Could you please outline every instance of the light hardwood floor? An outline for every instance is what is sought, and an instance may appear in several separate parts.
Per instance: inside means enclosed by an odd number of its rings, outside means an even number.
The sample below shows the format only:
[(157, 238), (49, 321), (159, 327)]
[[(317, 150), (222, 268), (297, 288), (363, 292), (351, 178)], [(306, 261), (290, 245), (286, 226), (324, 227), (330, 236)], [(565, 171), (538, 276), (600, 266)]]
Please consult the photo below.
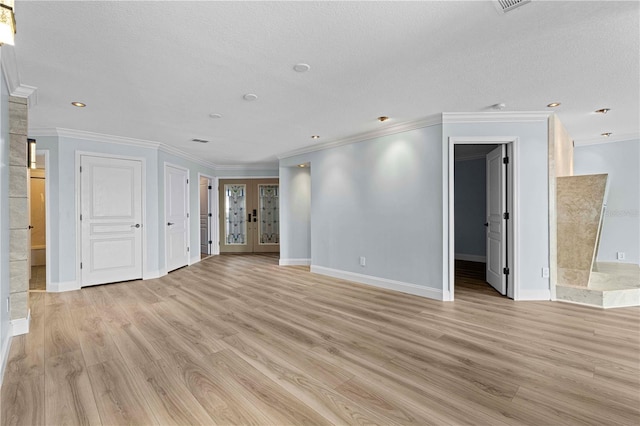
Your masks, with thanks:
[(92, 287), (69, 293), (31, 293), (31, 333), (14, 338), (2, 387), (2, 425), (121, 424), (237, 424), (272, 425), (375, 424), (381, 425), (506, 424), (555, 425), (569, 424), (636, 425), (640, 422), (639, 308), (608, 310), (551, 302), (514, 302), (499, 296), (476, 276), (472, 265), (460, 265), (455, 302), (445, 303), (310, 274), (305, 267), (278, 267), (276, 256), (214, 256), (158, 279)]

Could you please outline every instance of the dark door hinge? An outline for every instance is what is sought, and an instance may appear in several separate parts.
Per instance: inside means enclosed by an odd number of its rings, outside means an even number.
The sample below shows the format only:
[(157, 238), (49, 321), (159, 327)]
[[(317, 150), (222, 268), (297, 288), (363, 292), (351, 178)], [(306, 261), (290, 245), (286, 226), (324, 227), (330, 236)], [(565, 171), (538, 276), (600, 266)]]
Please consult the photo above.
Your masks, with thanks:
[(210, 186), (209, 184), (208, 189), (211, 190), (212, 188), (211, 184)]
[(212, 213), (208, 213), (208, 217), (212, 217)]
[(503, 268), (503, 274), (505, 275), (509, 275), (510, 273), (510, 272), (509, 268)]
[(82, 173), (82, 166), (80, 166), (80, 173)]
[(82, 221), (82, 214), (80, 214), (80, 221)]
[(187, 252), (191, 251), (190, 250), (189, 246), (188, 248), (187, 246)]
[(504, 214), (503, 212), (503, 219), (508, 219), (506, 220), (510, 219), (510, 215), (509, 212), (505, 212)]
[(80, 265), (80, 269), (84, 268), (83, 267), (83, 263), (81, 261)]
[(209, 239), (208, 244), (212, 244), (212, 240), (210, 240)]
[(503, 164), (509, 164), (509, 157), (504, 157), (503, 160)]

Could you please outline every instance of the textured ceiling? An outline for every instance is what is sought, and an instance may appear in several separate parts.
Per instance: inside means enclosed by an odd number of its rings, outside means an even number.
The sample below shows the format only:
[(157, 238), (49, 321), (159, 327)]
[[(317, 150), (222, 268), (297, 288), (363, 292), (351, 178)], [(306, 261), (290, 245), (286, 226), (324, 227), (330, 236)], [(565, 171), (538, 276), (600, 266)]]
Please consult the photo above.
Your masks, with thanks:
[[(274, 161), (281, 153), (444, 112), (488, 111), (491, 104), (506, 103), (506, 111), (539, 111), (555, 100), (563, 103), (556, 111), (574, 139), (594, 139), (606, 131), (637, 136), (640, 127), (639, 2), (534, 1), (506, 15), (499, 15), (491, 1), (412, 2), (57, 2), (16, 1), (17, 32), (15, 51), (22, 83), (38, 87), (38, 104), (30, 110), (30, 129), (59, 127), (161, 142), (219, 165)], [(299, 62), (310, 63), (311, 71), (297, 74), (292, 67)], [(250, 103), (242, 99), (245, 93), (256, 93), (260, 98)], [(592, 113), (603, 106), (613, 109), (605, 116)], [(70, 101), (84, 101), (88, 106), (82, 109), (71, 106)], [(206, 145), (189, 142), (193, 137), (212, 141)], [(384, 124), (374, 120), (382, 114), (393, 118)], [(224, 118), (212, 119), (210, 113), (222, 114)]]

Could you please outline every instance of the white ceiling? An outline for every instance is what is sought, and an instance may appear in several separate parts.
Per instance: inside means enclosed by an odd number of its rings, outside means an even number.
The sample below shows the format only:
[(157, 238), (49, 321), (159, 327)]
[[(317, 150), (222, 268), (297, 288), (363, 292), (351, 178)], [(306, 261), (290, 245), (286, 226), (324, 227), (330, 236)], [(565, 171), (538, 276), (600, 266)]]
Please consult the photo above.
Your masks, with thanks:
[[(563, 104), (555, 110), (574, 140), (592, 139), (607, 131), (637, 137), (640, 125), (639, 2), (601, 1), (535, 1), (502, 16), (489, 1), (358, 2), (100, 2), (16, 1), (17, 33), (15, 51), (22, 83), (38, 87), (38, 102), (30, 111), (29, 129), (67, 128), (165, 143), (216, 164), (271, 162), (284, 152), (446, 112), (488, 111), (493, 104), (506, 103), (506, 111), (542, 111), (553, 100)], [(301, 61), (312, 66), (307, 73), (296, 73), (292, 67)], [(260, 98), (250, 103), (242, 99), (245, 93), (256, 93)], [(605, 117), (592, 112), (604, 106), (613, 109)], [(192, 137), (211, 140), (207, 145), (190, 142)], [(88, 104), (83, 109), (70, 106), (71, 100)], [(375, 120), (381, 114), (393, 118), (382, 124)], [(210, 119), (209, 113), (223, 114), (223, 119)]]

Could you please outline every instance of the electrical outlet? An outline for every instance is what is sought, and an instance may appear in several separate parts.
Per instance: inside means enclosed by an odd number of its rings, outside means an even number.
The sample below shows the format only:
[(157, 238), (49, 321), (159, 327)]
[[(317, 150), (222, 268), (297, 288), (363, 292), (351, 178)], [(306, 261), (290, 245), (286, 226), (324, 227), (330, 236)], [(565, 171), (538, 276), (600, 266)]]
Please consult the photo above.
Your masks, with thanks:
[(362, 256), (359, 259), (359, 263), (362, 267), (366, 266), (366, 258)]
[(626, 259), (625, 252), (617, 252), (617, 260), (624, 260)]
[(542, 268), (542, 278), (549, 278), (550, 275), (549, 268)]

